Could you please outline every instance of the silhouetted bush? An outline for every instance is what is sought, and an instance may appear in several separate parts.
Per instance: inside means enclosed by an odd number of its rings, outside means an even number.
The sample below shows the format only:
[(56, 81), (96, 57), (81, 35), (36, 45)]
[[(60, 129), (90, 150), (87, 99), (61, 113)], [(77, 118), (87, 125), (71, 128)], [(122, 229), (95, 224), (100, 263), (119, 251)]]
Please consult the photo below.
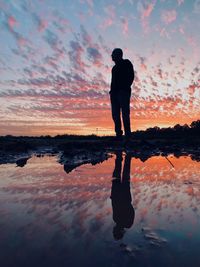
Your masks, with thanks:
[[(163, 139), (168, 139), (170, 142), (170, 139), (181, 139), (185, 140), (189, 137), (195, 138), (199, 138), (200, 132), (200, 120), (199, 120), (192, 122), (190, 126), (189, 126), (186, 124), (183, 125), (177, 124), (173, 127), (164, 128), (160, 128), (156, 126), (152, 128), (149, 128), (144, 131), (137, 131), (132, 133), (133, 137), (137, 138), (141, 138), (156, 139), (154, 138)], [(191, 141), (194, 143), (195, 141), (195, 139)]]

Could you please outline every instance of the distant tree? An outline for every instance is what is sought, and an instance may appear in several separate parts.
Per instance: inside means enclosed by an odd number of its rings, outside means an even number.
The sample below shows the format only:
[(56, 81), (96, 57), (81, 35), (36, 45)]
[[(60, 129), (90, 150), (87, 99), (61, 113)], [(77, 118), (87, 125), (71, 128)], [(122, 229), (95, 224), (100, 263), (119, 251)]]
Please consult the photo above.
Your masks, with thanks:
[(188, 124), (184, 124), (182, 127), (185, 129), (189, 129), (190, 127), (189, 128)]
[(160, 127), (156, 126), (153, 128), (155, 131), (159, 131), (160, 129)]
[(184, 124), (182, 127), (183, 131), (187, 132), (190, 128), (187, 124)]
[(157, 126), (156, 126), (152, 128), (149, 128), (145, 131), (150, 132), (154, 132), (152, 133), (157, 132), (161, 129)]
[(176, 124), (174, 127), (174, 130), (178, 131), (182, 129), (182, 126), (180, 124)]
[(196, 120), (198, 121), (193, 121), (190, 126), (192, 128), (196, 129), (200, 129), (200, 120)]

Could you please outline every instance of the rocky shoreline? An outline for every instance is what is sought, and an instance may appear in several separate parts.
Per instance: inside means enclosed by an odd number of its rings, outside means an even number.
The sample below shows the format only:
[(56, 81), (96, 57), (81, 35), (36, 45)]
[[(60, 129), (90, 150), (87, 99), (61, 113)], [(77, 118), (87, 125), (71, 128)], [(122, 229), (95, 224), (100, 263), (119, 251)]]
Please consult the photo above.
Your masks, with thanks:
[(104, 161), (110, 157), (111, 153), (118, 151), (122, 151), (126, 153), (130, 153), (132, 157), (138, 158), (143, 162), (151, 157), (160, 155), (166, 157), (171, 154), (177, 157), (189, 155), (194, 161), (200, 161), (200, 140), (196, 140), (194, 142), (178, 139), (173, 139), (169, 140), (165, 139), (152, 139), (144, 140), (137, 138), (132, 138), (129, 142), (125, 142), (125, 140), (119, 142), (113, 137), (101, 137), (91, 136), (87, 137), (83, 136), (77, 136), (73, 137), (69, 136), (64, 138), (42, 137), (0, 137), (0, 164), (15, 163), (16, 166), (23, 167), (27, 163), (28, 159), (34, 155), (38, 156), (49, 155), (56, 155), (58, 158), (58, 162), (64, 166), (64, 169), (67, 173), (79, 166), (90, 163), (94, 165)]

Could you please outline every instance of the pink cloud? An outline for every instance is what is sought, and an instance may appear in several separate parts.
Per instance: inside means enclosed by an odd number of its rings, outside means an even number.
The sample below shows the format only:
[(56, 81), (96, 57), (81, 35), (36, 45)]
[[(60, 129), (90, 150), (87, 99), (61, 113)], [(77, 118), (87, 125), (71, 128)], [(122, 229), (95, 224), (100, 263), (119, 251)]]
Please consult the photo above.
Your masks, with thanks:
[(21, 48), (29, 44), (29, 41), (20, 34), (19, 33), (14, 31), (15, 30), (10, 30), (11, 33), (16, 40), (18, 46)]
[(12, 16), (8, 16), (6, 21), (5, 26), (8, 31), (14, 38), (15, 39), (18, 46), (20, 48), (29, 44), (30, 44), (30, 41), (24, 37), (19, 33), (14, 30), (14, 26), (18, 23), (16, 19)]
[(194, 5), (194, 13), (200, 14), (200, 1), (199, 0), (195, 0)]
[[(103, 67), (102, 64), (102, 55), (100, 51), (100, 45), (93, 40), (92, 35), (87, 32), (83, 25), (81, 25), (81, 29), (80, 42), (79, 40), (80, 46), (83, 48), (81, 49), (86, 48), (87, 56), (89, 61), (93, 63), (96, 67)], [(82, 52), (84, 52), (83, 50)]]
[(11, 30), (13, 30), (14, 27), (17, 23), (16, 19), (12, 16), (9, 16), (8, 19), (8, 24)]
[(171, 23), (176, 20), (177, 14), (176, 10), (164, 10), (163, 12), (162, 10), (161, 19), (166, 25), (167, 25)]
[(83, 46), (93, 46), (92, 42), (92, 38), (91, 35), (89, 35), (85, 28), (84, 29), (83, 25), (81, 25), (81, 32), (82, 42)]
[(91, 7), (93, 7), (94, 3), (93, 4), (93, 0), (87, 0), (88, 5)]
[(190, 187), (186, 188), (185, 192), (190, 196), (193, 196), (194, 194), (194, 190), (192, 186), (188, 186)]
[(107, 6), (105, 10), (105, 11), (107, 14), (108, 15), (107, 18), (105, 18), (101, 26), (101, 27), (105, 29), (112, 25), (114, 23), (115, 15), (116, 17), (115, 12), (115, 7), (111, 5), (109, 6)]
[(128, 20), (126, 18), (122, 18), (121, 20), (122, 24), (122, 31), (125, 36), (129, 35), (128, 34)]
[(194, 47), (198, 46), (197, 45), (195, 38), (192, 36), (188, 36), (187, 39), (188, 44)]
[(147, 61), (145, 57), (139, 56), (138, 55), (138, 59), (140, 63), (140, 67), (143, 71), (147, 70), (147, 66), (146, 61)]
[(193, 98), (193, 96), (198, 89), (199, 92), (200, 87), (198, 83), (198, 82), (194, 83), (193, 83), (188, 86), (187, 90), (191, 98), (192, 96)]
[(184, 0), (177, 0), (179, 6), (184, 3)]
[(25, 46), (28, 44), (28, 40), (21, 36), (18, 36), (17, 41), (17, 42), (20, 47)]
[(48, 23), (46, 20), (40, 20), (38, 24), (38, 31), (42, 32), (40, 31), (42, 31), (47, 27)]
[(109, 18), (108, 18), (106, 19), (105, 19), (102, 25), (102, 28), (106, 29), (106, 28), (110, 27), (113, 23), (114, 22), (113, 19)]
[(140, 14), (141, 22), (144, 32), (147, 33), (149, 30), (149, 18), (153, 10), (156, 3), (156, 1), (155, 0), (151, 3), (146, 3), (138, 2), (138, 4), (137, 8)]
[(84, 51), (84, 50), (80, 44), (76, 41), (71, 41), (70, 44), (71, 49), (68, 53), (69, 57), (73, 67), (74, 67), (74, 69), (78, 70), (84, 73), (85, 73), (85, 68), (86, 64), (83, 62), (82, 58)]
[[(49, 21), (52, 21), (53, 19), (53, 23), (56, 28), (62, 33), (65, 33), (70, 31), (72, 32), (73, 30), (70, 24), (70, 22), (67, 18), (63, 18), (60, 14), (54, 14), (55, 18), (53, 17), (54, 18), (49, 18)], [(79, 16), (81, 16), (80, 13)]]
[(47, 20), (41, 19), (39, 15), (35, 13), (31, 13), (32, 15), (32, 17), (34, 21), (36, 24), (38, 31), (40, 31), (40, 32), (47, 28), (48, 23)]
[(93, 47), (88, 47), (87, 49), (87, 53), (90, 61), (94, 63), (93, 64), (99, 67), (102, 65), (102, 56), (97, 48)]
[(162, 38), (163, 37), (170, 39), (170, 35), (168, 30), (167, 32), (167, 29), (165, 27), (161, 27), (161, 25), (156, 25), (155, 29), (159, 34)]
[(106, 12), (111, 18), (113, 18), (115, 17), (115, 7), (112, 5), (108, 6), (107, 5)]
[(154, 8), (155, 4), (156, 3), (150, 3), (145, 7), (144, 8), (141, 15), (142, 19), (147, 18), (150, 16)]
[(87, 3), (90, 7), (93, 7), (94, 5), (93, 0), (81, 0), (79, 1), (83, 4)]
[(179, 32), (184, 35), (185, 33), (184, 29), (181, 25), (179, 28)]

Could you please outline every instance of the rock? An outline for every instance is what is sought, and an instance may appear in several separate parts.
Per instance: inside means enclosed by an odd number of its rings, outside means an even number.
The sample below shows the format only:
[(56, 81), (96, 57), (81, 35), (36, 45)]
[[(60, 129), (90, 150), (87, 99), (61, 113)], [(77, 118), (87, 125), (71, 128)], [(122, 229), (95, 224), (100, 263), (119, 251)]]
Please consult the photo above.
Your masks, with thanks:
[(21, 158), (16, 161), (17, 166), (20, 167), (24, 167), (25, 166), (27, 162), (30, 157), (24, 157), (26, 158)]

